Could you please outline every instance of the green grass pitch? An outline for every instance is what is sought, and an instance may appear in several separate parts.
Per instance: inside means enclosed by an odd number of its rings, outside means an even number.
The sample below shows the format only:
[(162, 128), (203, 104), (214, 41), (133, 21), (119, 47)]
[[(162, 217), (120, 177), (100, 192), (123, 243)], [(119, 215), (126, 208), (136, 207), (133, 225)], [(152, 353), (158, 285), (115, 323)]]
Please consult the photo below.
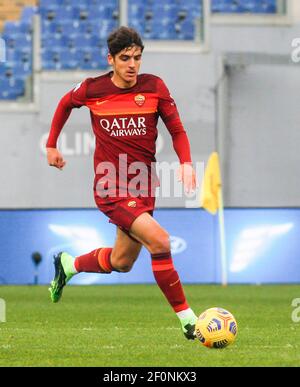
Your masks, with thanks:
[(0, 297), (6, 301), (6, 323), (0, 323), (0, 366), (142, 366), (175, 366), (179, 367), (224, 366), (300, 366), (300, 322), (292, 322), (292, 299), (300, 297), (300, 285), (260, 286), (232, 285), (225, 287), (210, 285), (184, 285), (185, 291), (190, 304), (198, 315), (208, 307), (219, 306), (229, 310), (235, 315), (238, 323), (238, 335), (234, 344), (224, 349), (208, 349), (196, 341), (187, 341), (181, 332), (179, 322), (156, 285), (84, 286), (69, 286), (65, 288), (62, 300), (57, 304), (51, 303), (47, 286), (0, 286)]

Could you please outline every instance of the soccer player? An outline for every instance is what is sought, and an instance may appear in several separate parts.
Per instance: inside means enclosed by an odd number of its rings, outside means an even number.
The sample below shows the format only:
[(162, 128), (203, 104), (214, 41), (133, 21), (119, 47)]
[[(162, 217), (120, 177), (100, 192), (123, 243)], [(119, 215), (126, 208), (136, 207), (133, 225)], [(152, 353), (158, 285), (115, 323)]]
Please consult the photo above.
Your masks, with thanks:
[[(54, 115), (47, 143), (47, 157), (49, 165), (61, 169), (67, 164), (56, 146), (59, 135), (73, 108), (89, 107), (93, 129), (96, 139), (94, 159), (95, 178), (94, 183), (94, 195), (97, 206), (117, 227), (116, 241), (113, 247), (103, 247), (74, 258), (66, 252), (61, 252), (54, 257), (55, 275), (50, 288), (52, 302), (59, 302), (65, 284), (76, 274), (82, 272), (105, 273), (130, 271), (143, 246), (150, 252), (153, 272), (156, 281), (167, 300), (179, 318), (184, 335), (189, 339), (194, 339), (196, 316), (188, 304), (177, 272), (174, 267), (170, 249), (169, 233), (152, 217), (155, 203), (155, 189), (159, 184), (153, 163), (155, 162), (155, 143), (157, 136), (157, 122), (160, 115), (172, 138), (173, 146), (181, 164), (177, 173), (187, 193), (194, 190), (196, 185), (195, 173), (191, 162), (190, 145), (178, 113), (175, 103), (162, 79), (150, 74), (138, 74), (142, 59), (143, 43), (137, 32), (131, 28), (121, 27), (108, 36), (108, 62), (112, 67), (113, 71), (95, 78), (88, 78), (61, 99)], [(135, 195), (129, 185), (138, 179), (138, 184), (133, 184), (138, 191)], [(137, 173), (136, 162), (144, 173)]]

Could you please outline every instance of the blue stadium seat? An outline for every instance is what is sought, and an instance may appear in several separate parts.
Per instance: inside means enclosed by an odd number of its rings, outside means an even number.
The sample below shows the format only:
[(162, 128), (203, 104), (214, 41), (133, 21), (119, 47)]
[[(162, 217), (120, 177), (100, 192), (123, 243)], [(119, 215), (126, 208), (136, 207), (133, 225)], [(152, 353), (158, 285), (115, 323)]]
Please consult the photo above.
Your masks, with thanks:
[(212, 12), (227, 13), (246, 13), (244, 12), (251, 13), (276, 13), (276, 0), (218, 0), (212, 0)]
[(77, 34), (79, 35), (75, 35), (70, 41), (71, 46), (77, 49), (88, 47), (96, 47), (98, 46), (99, 38), (96, 36), (89, 35), (85, 35)]
[(7, 72), (7, 71), (6, 67), (4, 63), (0, 62), (0, 79), (6, 79), (8, 77)]
[[(151, 7), (159, 6), (162, 5), (167, 7), (170, 6), (174, 5), (174, 0), (163, 0), (165, 1), (157, 0), (149, 0), (148, 3)], [(188, 3), (189, 0), (187, 0)]]
[(79, 67), (79, 61), (77, 52), (74, 50), (65, 50), (61, 56), (60, 58), (60, 62), (63, 68), (67, 70), (76, 69)]
[(177, 35), (174, 22), (169, 22), (169, 20), (167, 19), (163, 19), (160, 21), (156, 21), (152, 23), (148, 23), (149, 32), (146, 32), (148, 40), (149, 39), (155, 39), (163, 40), (161, 39), (168, 40), (172, 40), (177, 38)]
[[(104, 1), (106, 5), (108, 5), (113, 8), (118, 8), (119, 4), (119, 1), (122, 1), (120, 0), (106, 0)], [(101, 4), (104, 2), (101, 0), (90, 0), (96, 4)]]
[(100, 39), (105, 40), (106, 40), (108, 35), (113, 29), (117, 28), (117, 24), (115, 21), (109, 20), (111, 21), (102, 21), (100, 24), (98, 21), (95, 23), (93, 23), (93, 35), (98, 36)]
[(227, 13), (240, 13), (244, 12), (244, 7), (243, 9), (242, 1), (226, 0), (213, 0), (212, 3), (212, 11), (214, 12)]
[(62, 66), (61, 65), (61, 50), (56, 47), (51, 47), (53, 48), (43, 49), (42, 52), (42, 67), (46, 70), (60, 70)]
[(59, 7), (63, 2), (62, 0), (50, 0), (52, 1), (46, 0), (39, 0), (39, 5), (41, 9), (43, 8), (45, 9), (50, 6), (54, 6), (55, 8), (55, 6)]
[(24, 63), (22, 64), (28, 63), (32, 64), (32, 53), (20, 48), (16, 49), (6, 50), (6, 61), (10, 63)]
[(32, 68), (31, 63), (26, 64), (10, 62), (8, 62), (6, 63), (7, 71), (7, 77), (16, 78), (24, 80), (32, 73)]
[(144, 36), (145, 30), (145, 24), (144, 20), (139, 19), (141, 18), (135, 19), (136, 18), (131, 18), (128, 25), (138, 31), (138, 33)]
[[(0, 92), (0, 100), (15, 100), (19, 97), (23, 96), (24, 94), (24, 88), (21, 90), (14, 88), (10, 88), (2, 89), (1, 87)], [(0, 84), (1, 86), (1, 82), (0, 80)]]
[(3, 34), (3, 39), (5, 40), (7, 49), (12, 49), (20, 47), (29, 51), (33, 50), (32, 49), (32, 36), (30, 35), (18, 33), (19, 34), (8, 34), (10, 35)]
[(90, 35), (90, 36), (94, 34), (95, 25), (89, 20), (82, 20), (82, 21), (74, 23), (74, 27), (76, 31), (76, 34), (81, 34)]
[(20, 23), (15, 21), (6, 21), (4, 24), (3, 32), (3, 36), (7, 36), (11, 34), (15, 35), (19, 33), (20, 31)]
[(41, 26), (42, 38), (46, 33), (46, 35), (56, 33), (56, 29), (59, 24), (55, 22), (49, 22), (48, 20), (42, 19), (41, 22)]
[(10, 88), (21, 90), (24, 88), (24, 82), (23, 80), (11, 78), (11, 79), (4, 78), (0, 78), (1, 89), (5, 89)]
[(44, 20), (50, 20), (48, 21), (54, 20), (56, 21), (73, 20), (74, 16), (74, 10), (72, 7), (62, 6), (58, 6), (51, 3), (46, 7), (44, 8), (40, 8), (40, 12)]
[(194, 23), (190, 20), (184, 20), (184, 21), (178, 24), (179, 30), (177, 36), (178, 39), (183, 40), (193, 40), (195, 36), (195, 27)]
[(38, 8), (37, 7), (33, 7), (27, 6), (23, 8), (21, 18), (21, 22), (31, 24), (32, 19), (33, 15), (37, 13), (38, 12)]
[(142, 19), (141, 22), (145, 21), (143, 20), (145, 16), (146, 6), (144, 3), (139, 4), (137, 3), (130, 3), (128, 9), (128, 17), (131, 21), (132, 19), (133, 18), (138, 19)]
[(157, 5), (153, 6), (152, 10), (153, 14), (153, 19), (156, 20), (160, 18), (166, 18), (175, 20), (177, 18), (178, 14), (178, 9), (177, 5), (171, 4), (173, 5), (162, 4), (161, 5)]
[(65, 0), (64, 3), (72, 7), (79, 7), (86, 8), (86, 9), (90, 6), (98, 2), (96, 2), (92, 0), (79, 0), (81, 1), (75, 0)]
[(59, 34), (52, 34), (54, 35), (49, 35), (43, 36), (42, 41), (42, 49), (45, 50), (49, 49), (50, 50), (54, 48), (59, 51), (63, 51), (67, 46), (68, 48), (68, 42), (69, 38), (67, 38)]
[(4, 23), (3, 34), (4, 37), (9, 37), (10, 35), (25, 34), (26, 34), (30, 35), (32, 32), (32, 24), (30, 23), (25, 22), (21, 20), (22, 21), (7, 21)]
[(31, 22), (29, 23), (26, 21), (22, 21), (21, 19), (20, 24), (20, 31), (21, 33), (31, 35), (33, 31), (33, 26)]
[(97, 49), (86, 49), (82, 51), (80, 50), (78, 51), (79, 63), (79, 67), (83, 69), (104, 69), (108, 67), (107, 58), (106, 60), (107, 55), (107, 51), (105, 47), (101, 50)]
[(47, 38), (51, 36), (52, 35), (67, 35), (71, 36), (77, 33), (77, 28), (74, 22), (70, 20), (62, 21), (49, 21), (47, 20), (42, 22), (42, 38)]
[(1, 65), (0, 68), (0, 78), (5, 79), (3, 78), (10, 79), (12, 78), (25, 80), (31, 73), (32, 71), (32, 67), (31, 63), (27, 63), (9, 62), (8, 61), (4, 63), (6, 64)]
[(97, 4), (90, 4), (86, 5), (79, 2), (75, 5), (71, 6), (62, 5), (58, 6), (51, 3), (40, 9), (40, 11), (43, 20), (64, 20), (73, 20), (71, 21), (80, 20), (92, 20), (100, 19), (98, 20), (116, 18), (115, 14), (118, 13), (118, 8), (104, 2)]
[(259, 0), (261, 1), (256, 0), (249, 1), (244, 1), (243, 5), (245, 9), (246, 12), (257, 13), (275, 13), (276, 11), (276, 2), (272, 0)]

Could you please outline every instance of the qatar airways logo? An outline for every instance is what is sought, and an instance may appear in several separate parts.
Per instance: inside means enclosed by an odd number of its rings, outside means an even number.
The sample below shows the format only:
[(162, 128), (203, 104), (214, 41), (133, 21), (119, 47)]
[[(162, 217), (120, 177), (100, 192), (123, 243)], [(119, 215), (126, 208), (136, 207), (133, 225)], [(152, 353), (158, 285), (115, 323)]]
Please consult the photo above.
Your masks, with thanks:
[(110, 134), (110, 136), (118, 137), (125, 136), (143, 136), (147, 134), (147, 131), (145, 123), (145, 117), (119, 117), (112, 120), (105, 119), (100, 119), (99, 123), (102, 128)]

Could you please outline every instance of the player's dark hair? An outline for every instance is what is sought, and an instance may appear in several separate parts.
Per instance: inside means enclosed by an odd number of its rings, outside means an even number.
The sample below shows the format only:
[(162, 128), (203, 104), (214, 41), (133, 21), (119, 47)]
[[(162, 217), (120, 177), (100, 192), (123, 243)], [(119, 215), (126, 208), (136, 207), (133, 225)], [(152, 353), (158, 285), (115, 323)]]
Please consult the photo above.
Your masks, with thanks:
[(108, 37), (107, 42), (109, 53), (114, 56), (124, 49), (136, 46), (140, 47), (143, 52), (144, 46), (142, 40), (139, 34), (134, 29), (127, 27), (122, 26), (116, 30), (111, 33)]

